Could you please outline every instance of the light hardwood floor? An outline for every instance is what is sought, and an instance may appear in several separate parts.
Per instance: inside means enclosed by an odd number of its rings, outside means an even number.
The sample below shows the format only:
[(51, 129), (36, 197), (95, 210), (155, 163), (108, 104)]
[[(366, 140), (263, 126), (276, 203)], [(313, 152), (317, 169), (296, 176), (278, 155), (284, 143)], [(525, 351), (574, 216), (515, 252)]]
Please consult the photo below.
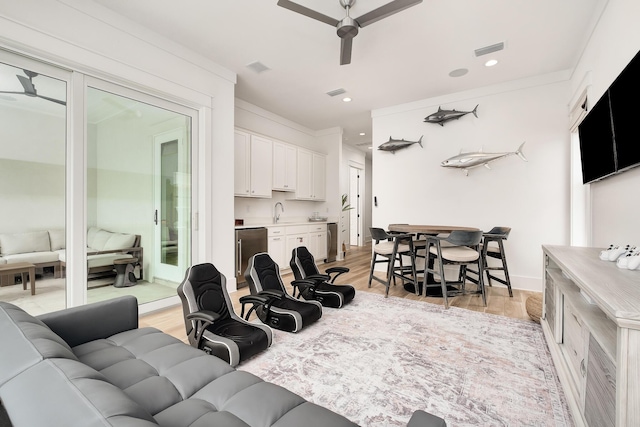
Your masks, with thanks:
[[(535, 292), (525, 291), (514, 289), (512, 298), (509, 297), (506, 287), (498, 284), (492, 287), (487, 287), (487, 307), (483, 306), (480, 295), (459, 296), (449, 299), (450, 306), (526, 320), (531, 320), (526, 312), (525, 305), (526, 299)], [(324, 267), (335, 266), (344, 266), (349, 268), (351, 272), (341, 275), (339, 282), (352, 284), (358, 292), (371, 292), (384, 294), (385, 286), (374, 280), (370, 289), (368, 285), (368, 279), (371, 257), (371, 244), (360, 247), (353, 247), (348, 251), (344, 261), (337, 261), (333, 263), (318, 265), (322, 272)], [(140, 320), (140, 326), (153, 326), (186, 342), (186, 337), (181, 306), (171, 308), (145, 315)], [(442, 298), (422, 297), (405, 291), (398, 281), (398, 286), (392, 286), (389, 293), (390, 296), (405, 298), (441, 305), (443, 304)], [(240, 297), (249, 294), (249, 288), (245, 287), (230, 295), (233, 302), (236, 313), (240, 315), (241, 307), (238, 301)], [(283, 281), (291, 293), (291, 288), (289, 284), (293, 279), (293, 274), (283, 274)], [(382, 272), (376, 274), (382, 276)]]

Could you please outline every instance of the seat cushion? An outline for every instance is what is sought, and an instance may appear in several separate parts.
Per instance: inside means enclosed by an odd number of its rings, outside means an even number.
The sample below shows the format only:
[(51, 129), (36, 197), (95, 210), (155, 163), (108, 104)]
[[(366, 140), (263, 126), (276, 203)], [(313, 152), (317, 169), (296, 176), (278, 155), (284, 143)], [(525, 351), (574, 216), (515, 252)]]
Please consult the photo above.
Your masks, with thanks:
[(5, 256), (15, 254), (19, 254), (31, 252), (46, 252), (51, 250), (49, 238), (49, 233), (46, 231), (33, 231), (35, 232), (17, 233), (12, 233), (0, 234), (0, 253)]
[[(391, 255), (393, 252), (394, 242), (390, 241), (384, 241), (374, 245), (374, 250), (377, 254), (386, 255)], [(409, 245), (405, 244), (399, 244), (397, 251), (399, 253), (404, 253), (410, 251)]]
[[(456, 262), (472, 262), (476, 261), (479, 257), (479, 253), (477, 251), (467, 247), (461, 246), (454, 246), (450, 247), (441, 247), (442, 257), (446, 260)], [(437, 255), (437, 248), (433, 246), (429, 249), (431, 254)]]
[(22, 253), (9, 255), (5, 255), (4, 258), (7, 263), (13, 263), (26, 262), (34, 264), (43, 263), (48, 263), (55, 262), (59, 260), (59, 254), (56, 252), (46, 251), (48, 252), (36, 252)]
[(118, 259), (133, 258), (132, 254), (109, 253), (105, 254), (87, 255), (87, 264), (88, 268), (101, 267), (113, 265), (114, 261)]

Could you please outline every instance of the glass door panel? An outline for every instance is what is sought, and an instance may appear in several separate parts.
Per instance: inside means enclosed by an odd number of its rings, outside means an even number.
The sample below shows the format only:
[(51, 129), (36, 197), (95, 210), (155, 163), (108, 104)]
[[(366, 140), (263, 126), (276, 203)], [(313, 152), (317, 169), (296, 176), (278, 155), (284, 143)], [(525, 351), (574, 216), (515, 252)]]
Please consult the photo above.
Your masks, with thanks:
[(10, 54), (2, 52), (0, 59), (8, 58), (16, 66), (0, 62), (0, 197), (2, 207), (0, 211), (0, 300), (10, 302), (23, 308), (31, 314), (35, 315), (66, 308), (66, 281), (64, 277), (65, 257), (65, 205), (66, 201), (65, 180), (66, 172), (67, 82), (46, 74), (66, 74), (60, 70), (17, 56), (14, 63)]
[[(88, 302), (97, 301), (124, 294), (136, 295), (140, 304), (177, 296), (176, 290), (191, 260), (191, 116), (167, 108), (168, 102), (123, 89), (105, 90), (101, 88), (87, 87), (87, 190)], [(113, 238), (121, 239), (119, 247), (113, 243)]]

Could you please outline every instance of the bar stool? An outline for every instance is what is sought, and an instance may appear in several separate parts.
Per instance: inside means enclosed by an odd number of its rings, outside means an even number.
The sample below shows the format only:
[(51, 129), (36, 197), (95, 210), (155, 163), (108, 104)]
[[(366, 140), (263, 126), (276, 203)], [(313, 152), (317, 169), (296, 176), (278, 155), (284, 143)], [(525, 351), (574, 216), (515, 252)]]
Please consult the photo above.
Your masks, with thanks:
[[(487, 282), (489, 286), (492, 286), (491, 280), (494, 280), (507, 286), (510, 297), (513, 297), (512, 289), (508, 271), (506, 257), (504, 249), (503, 241), (507, 239), (511, 229), (510, 227), (494, 227), (488, 232), (483, 234), (482, 254), (484, 265), (484, 270), (487, 275)], [(501, 266), (495, 266), (489, 267), (487, 263), (487, 257), (501, 260)], [(496, 271), (496, 270), (504, 272), (505, 279), (491, 274), (491, 271)]]
[[(386, 288), (385, 297), (389, 297), (388, 296), (392, 278), (396, 286), (396, 277), (405, 282), (411, 282), (414, 286), (415, 294), (419, 296), (419, 288), (416, 277), (415, 258), (415, 253), (413, 243), (413, 235), (411, 234), (388, 232), (380, 228), (370, 228), (371, 236), (374, 241), (370, 273), (368, 285), (370, 289), (373, 279), (384, 284)], [(387, 268), (386, 281), (374, 275), (374, 268), (377, 263), (387, 263)], [(409, 256), (411, 266), (404, 266), (402, 256)], [(384, 257), (384, 259), (377, 259), (378, 255)], [(397, 260), (400, 264), (397, 268), (395, 265)]]
[[(448, 237), (438, 236), (427, 236), (427, 253), (430, 261), (425, 264), (423, 288), (423, 296), (427, 296), (427, 288), (437, 286), (441, 288), (445, 309), (449, 308), (448, 298), (455, 295), (466, 294), (465, 284), (467, 279), (467, 266), (475, 264), (479, 272), (483, 272), (483, 258), (479, 246), (482, 239), (482, 231), (469, 231), (455, 230)], [(445, 277), (444, 265), (456, 265), (460, 267), (457, 281), (447, 281)], [(486, 306), (486, 298), (482, 274), (480, 274), (477, 284), (478, 290), (474, 293), (481, 294), (484, 306)], [(427, 280), (429, 273), (440, 277), (439, 282), (431, 283)], [(434, 270), (437, 261), (438, 270)]]

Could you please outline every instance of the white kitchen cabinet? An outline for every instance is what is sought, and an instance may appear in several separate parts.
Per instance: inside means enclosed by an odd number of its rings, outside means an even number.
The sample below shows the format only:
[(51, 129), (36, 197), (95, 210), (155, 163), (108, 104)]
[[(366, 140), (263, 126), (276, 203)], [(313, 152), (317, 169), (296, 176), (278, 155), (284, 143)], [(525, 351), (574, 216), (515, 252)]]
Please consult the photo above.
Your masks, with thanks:
[(326, 224), (309, 225), (309, 242), (308, 249), (315, 259), (316, 263), (321, 262), (327, 258), (327, 228)]
[(289, 259), (287, 257), (285, 227), (268, 227), (268, 253), (274, 261), (282, 269), (288, 266)]
[(297, 173), (297, 149), (295, 146), (277, 141), (273, 141), (273, 190), (282, 191), (296, 191)]
[(273, 167), (272, 160), (273, 156), (272, 149), (272, 141), (266, 138), (248, 133), (243, 131), (236, 130), (234, 134), (234, 192), (236, 196), (247, 197), (254, 197), (271, 198), (272, 184), (272, 173)]
[(326, 197), (326, 156), (321, 154), (313, 153), (312, 158), (312, 177), (313, 189), (312, 196), (313, 200), (324, 201)]
[(326, 156), (322, 154), (316, 153), (306, 150), (298, 149), (297, 172), (297, 185), (295, 195), (296, 199), (301, 200), (324, 201), (326, 197)]

